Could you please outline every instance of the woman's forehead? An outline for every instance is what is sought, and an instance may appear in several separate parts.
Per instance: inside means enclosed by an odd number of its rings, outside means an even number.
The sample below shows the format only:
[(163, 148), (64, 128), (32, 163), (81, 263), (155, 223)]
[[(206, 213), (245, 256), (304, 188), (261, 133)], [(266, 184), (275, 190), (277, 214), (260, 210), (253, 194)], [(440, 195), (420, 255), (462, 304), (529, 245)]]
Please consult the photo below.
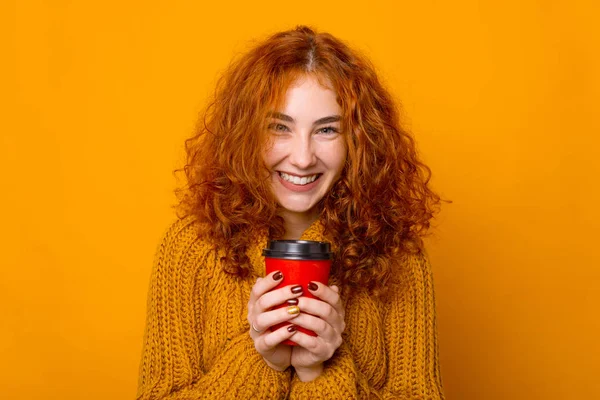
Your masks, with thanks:
[(299, 80), (289, 87), (286, 92), (284, 101), (276, 112), (290, 116), (294, 119), (317, 119), (332, 115), (339, 115), (341, 111), (340, 106), (337, 101), (337, 96), (335, 92), (329, 88), (322, 86), (315, 78), (308, 77)]
[(323, 73), (312, 72), (310, 73), (303, 73), (293, 77), (293, 78), (287, 89), (288, 90), (302, 85), (309, 81), (312, 84), (317, 84), (325, 90), (334, 90), (334, 88), (331, 80), (328, 76)]

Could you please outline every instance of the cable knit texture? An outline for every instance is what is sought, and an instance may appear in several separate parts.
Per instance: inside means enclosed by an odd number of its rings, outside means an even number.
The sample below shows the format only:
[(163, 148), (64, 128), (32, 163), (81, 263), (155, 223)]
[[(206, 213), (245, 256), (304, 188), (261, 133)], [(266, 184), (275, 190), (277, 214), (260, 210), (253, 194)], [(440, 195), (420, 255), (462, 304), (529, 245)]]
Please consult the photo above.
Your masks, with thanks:
[[(167, 231), (156, 252), (148, 296), (147, 316), (138, 386), (138, 399), (367, 399), (443, 399), (438, 359), (433, 286), (430, 264), (425, 253), (405, 257), (399, 264), (397, 282), (385, 303), (360, 291), (353, 291), (350, 297), (342, 287), (342, 299), (346, 308), (346, 330), (343, 335), (344, 343), (324, 365), (323, 373), (312, 382), (301, 382), (290, 368), (281, 373), (267, 366), (254, 347), (246, 317), (250, 290), (257, 276), (264, 276), (264, 259), (261, 254), (267, 243), (267, 236), (256, 237), (247, 251), (255, 272), (253, 278), (243, 279), (223, 273), (219, 260), (221, 256), (207, 243), (197, 238), (197, 228), (194, 218), (188, 217), (173, 224)], [(305, 240), (324, 240), (322, 225), (317, 221), (301, 237)]]

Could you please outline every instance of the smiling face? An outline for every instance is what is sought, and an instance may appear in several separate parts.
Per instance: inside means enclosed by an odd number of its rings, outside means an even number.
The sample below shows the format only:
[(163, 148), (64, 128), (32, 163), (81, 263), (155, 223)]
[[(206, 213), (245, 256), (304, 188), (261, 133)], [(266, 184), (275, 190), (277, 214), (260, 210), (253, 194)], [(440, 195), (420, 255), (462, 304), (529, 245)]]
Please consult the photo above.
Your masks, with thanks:
[(320, 85), (316, 78), (309, 76), (304, 76), (290, 86), (286, 93), (284, 108), (271, 113), (269, 124), (269, 144), (264, 155), (265, 162), (271, 174), (271, 182), (272, 190), (282, 210), (283, 219), (292, 216), (310, 222), (314, 221), (318, 215), (317, 204), (332, 187), (339, 177), (345, 164), (347, 151), (344, 137), (340, 131), (341, 109), (336, 100), (335, 92)]

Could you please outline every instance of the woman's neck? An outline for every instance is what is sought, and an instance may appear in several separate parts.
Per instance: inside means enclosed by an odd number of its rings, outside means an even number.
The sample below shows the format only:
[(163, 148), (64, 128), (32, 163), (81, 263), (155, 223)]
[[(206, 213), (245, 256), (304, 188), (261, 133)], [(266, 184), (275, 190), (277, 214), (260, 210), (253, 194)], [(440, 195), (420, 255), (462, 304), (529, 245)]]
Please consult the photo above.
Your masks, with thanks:
[(310, 226), (314, 222), (318, 219), (318, 213), (296, 213), (288, 211), (283, 211), (279, 214), (284, 218), (284, 223), (285, 233), (282, 239), (285, 240), (299, 240), (301, 236)]

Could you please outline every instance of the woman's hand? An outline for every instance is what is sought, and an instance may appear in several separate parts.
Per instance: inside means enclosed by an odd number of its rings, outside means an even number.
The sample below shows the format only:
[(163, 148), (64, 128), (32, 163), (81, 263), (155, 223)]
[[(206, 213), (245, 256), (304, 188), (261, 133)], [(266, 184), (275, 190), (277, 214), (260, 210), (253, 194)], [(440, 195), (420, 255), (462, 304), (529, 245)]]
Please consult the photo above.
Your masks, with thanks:
[(291, 347), (280, 343), (292, 336), (294, 332), (283, 327), (273, 332), (269, 331), (268, 327), (296, 318), (299, 314), (290, 314), (286, 307), (271, 310), (272, 307), (285, 303), (289, 300), (295, 301), (302, 293), (302, 288), (298, 286), (286, 286), (278, 289), (272, 290), (281, 280), (283, 276), (278, 270), (262, 278), (258, 278), (251, 291), (248, 306), (248, 313), (247, 318), (250, 325), (250, 335), (253, 340), (256, 349), (270, 367), (279, 371), (283, 371), (291, 365)]
[(301, 381), (310, 381), (321, 375), (323, 362), (331, 358), (342, 342), (342, 334), (345, 328), (345, 311), (339, 295), (339, 288), (335, 285), (330, 287), (317, 282), (310, 282), (309, 291), (321, 300), (303, 297), (299, 299), (300, 315), (292, 322), (296, 325), (313, 331), (318, 335), (314, 337), (298, 331), (293, 335), (292, 340), (300, 346), (292, 348), (291, 363)]

